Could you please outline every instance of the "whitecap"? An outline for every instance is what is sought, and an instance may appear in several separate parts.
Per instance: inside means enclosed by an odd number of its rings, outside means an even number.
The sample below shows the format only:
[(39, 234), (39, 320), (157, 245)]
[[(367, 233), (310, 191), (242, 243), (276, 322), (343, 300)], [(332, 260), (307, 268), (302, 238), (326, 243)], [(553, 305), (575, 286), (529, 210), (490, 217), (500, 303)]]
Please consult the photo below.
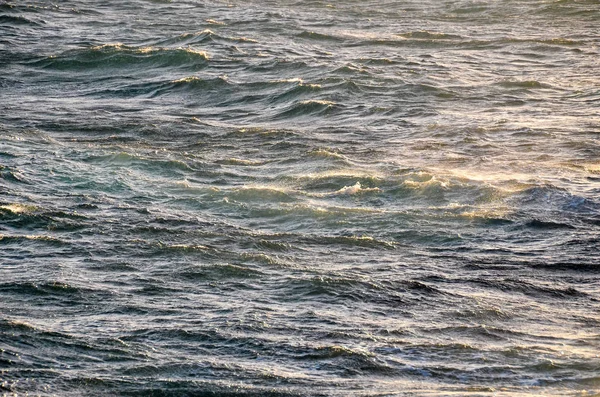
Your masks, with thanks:
[(359, 193), (368, 192), (381, 192), (381, 189), (377, 188), (378, 187), (372, 188), (363, 188), (360, 182), (356, 182), (355, 185), (349, 186), (345, 186), (334, 193), (336, 195), (354, 195)]

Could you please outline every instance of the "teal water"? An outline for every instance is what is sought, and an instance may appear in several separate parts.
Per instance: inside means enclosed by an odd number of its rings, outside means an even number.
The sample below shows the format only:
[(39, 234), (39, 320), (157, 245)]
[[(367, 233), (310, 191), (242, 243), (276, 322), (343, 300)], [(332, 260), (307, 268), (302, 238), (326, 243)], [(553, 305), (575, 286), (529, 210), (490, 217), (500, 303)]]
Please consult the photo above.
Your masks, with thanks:
[(61, 1), (0, 2), (0, 392), (7, 395), (114, 396), (592, 396), (600, 394), (600, 6), (598, 0), (422, 1), (153, 1)]

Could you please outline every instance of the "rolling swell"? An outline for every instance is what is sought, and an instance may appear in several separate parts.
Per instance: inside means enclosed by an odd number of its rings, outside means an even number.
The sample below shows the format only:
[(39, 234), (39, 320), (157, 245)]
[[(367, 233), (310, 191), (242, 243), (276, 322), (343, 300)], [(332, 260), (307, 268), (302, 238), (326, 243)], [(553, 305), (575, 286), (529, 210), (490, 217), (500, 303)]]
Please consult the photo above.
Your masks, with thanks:
[(597, 39), (593, 33), (600, 18), (596, 1), (425, 2), (258, 2), (158, 1), (102, 2), (86, 0), (56, 4), (0, 3), (0, 391), (7, 394), (108, 395), (294, 396), (597, 395), (600, 222), (597, 99)]
[(140, 48), (125, 46), (121, 44), (106, 44), (100, 46), (96, 46), (89, 49), (74, 51), (34, 62), (32, 66), (63, 71), (76, 71), (100, 69), (110, 69), (119, 68), (126, 69), (138, 66), (145, 67), (184, 67), (195, 70), (205, 67), (209, 56), (204, 52), (187, 48), (166, 48), (144, 47)]

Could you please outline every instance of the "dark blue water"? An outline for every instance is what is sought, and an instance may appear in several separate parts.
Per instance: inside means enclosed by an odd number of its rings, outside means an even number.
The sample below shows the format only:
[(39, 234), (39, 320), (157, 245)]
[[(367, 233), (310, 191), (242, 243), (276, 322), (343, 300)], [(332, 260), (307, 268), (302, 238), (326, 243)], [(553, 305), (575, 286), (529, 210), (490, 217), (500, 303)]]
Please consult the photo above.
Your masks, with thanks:
[(600, 394), (600, 4), (597, 0), (421, 1), (143, 1), (0, 1), (0, 393), (4, 395), (109, 396), (591, 396)]

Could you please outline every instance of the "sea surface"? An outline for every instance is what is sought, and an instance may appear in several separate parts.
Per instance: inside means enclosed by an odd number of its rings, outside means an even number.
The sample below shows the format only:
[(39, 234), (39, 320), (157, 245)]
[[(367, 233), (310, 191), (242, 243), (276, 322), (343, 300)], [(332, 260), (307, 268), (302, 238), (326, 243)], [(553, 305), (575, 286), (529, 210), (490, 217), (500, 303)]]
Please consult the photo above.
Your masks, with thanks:
[(0, 1), (0, 395), (66, 396), (600, 396), (600, 0), (229, 0), (101, 0), (27, 1)]

